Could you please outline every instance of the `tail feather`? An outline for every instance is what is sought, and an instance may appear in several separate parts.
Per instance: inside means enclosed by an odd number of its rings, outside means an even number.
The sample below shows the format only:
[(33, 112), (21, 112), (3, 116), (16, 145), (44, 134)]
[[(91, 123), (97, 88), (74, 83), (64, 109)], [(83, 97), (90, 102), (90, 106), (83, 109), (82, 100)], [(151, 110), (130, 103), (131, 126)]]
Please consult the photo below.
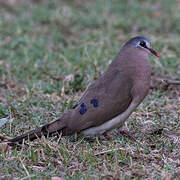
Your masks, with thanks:
[(21, 135), (14, 138), (7, 140), (11, 143), (20, 143), (20, 145), (23, 141), (24, 140), (29, 140), (27, 139), (32, 140), (37, 139), (37, 137), (42, 137), (40, 136), (45, 135), (43, 132), (41, 127), (39, 128), (38, 128), (34, 130), (29, 131)]
[(47, 137), (48, 136), (52, 136), (58, 133), (61, 133), (65, 128), (65, 123), (61, 120), (63, 119), (59, 118), (57, 119), (56, 119), (52, 121), (47, 124), (43, 125), (43, 126), (38, 128), (34, 130), (29, 131), (21, 135), (14, 138), (8, 140), (9, 143), (12, 144), (18, 144), (16, 143), (22, 144), (23, 140), (29, 140), (31, 141), (37, 139), (39, 136), (39, 138), (43, 136)]

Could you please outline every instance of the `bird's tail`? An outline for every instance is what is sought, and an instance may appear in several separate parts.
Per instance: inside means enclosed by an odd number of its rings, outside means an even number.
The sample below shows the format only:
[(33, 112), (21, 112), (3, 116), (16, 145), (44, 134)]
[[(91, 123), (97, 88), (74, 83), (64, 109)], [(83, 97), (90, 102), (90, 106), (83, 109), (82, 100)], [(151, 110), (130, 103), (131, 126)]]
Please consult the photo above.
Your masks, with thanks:
[(8, 143), (11, 145), (18, 144), (22, 144), (23, 140), (29, 140), (31, 141), (35, 139), (39, 138), (43, 136), (47, 137), (52, 136), (58, 134), (67, 135), (66, 130), (65, 118), (67, 114), (65, 112), (62, 116), (42, 126), (36, 129), (32, 130), (14, 138), (8, 140)]

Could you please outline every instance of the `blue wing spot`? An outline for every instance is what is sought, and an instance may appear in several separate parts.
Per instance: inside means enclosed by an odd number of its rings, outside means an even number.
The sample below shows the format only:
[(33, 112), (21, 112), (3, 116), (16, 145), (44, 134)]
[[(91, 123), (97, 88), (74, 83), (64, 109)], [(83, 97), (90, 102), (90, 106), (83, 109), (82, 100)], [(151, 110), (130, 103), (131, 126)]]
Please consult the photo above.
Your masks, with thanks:
[(91, 105), (92, 103), (95, 108), (99, 106), (99, 101), (97, 99), (94, 98), (90, 101)]
[(81, 105), (81, 107), (80, 111), (79, 111), (82, 116), (87, 110), (86, 106), (83, 102)]

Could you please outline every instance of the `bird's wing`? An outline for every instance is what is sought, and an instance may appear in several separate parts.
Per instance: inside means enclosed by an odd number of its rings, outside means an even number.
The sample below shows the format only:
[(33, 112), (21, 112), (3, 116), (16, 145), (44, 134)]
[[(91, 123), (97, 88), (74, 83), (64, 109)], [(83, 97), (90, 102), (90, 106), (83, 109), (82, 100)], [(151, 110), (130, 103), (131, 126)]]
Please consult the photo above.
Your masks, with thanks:
[(66, 124), (70, 131), (78, 132), (87, 128), (88, 128), (100, 125), (105, 122), (111, 119), (126, 110), (131, 102), (132, 98), (131, 97), (131, 91), (132, 85), (131, 83), (127, 83), (127, 78), (123, 76), (125, 75), (121, 72), (115, 69), (111, 70), (113, 71), (107, 71), (101, 76), (89, 87), (80, 100), (77, 106), (71, 111), (71, 115)]

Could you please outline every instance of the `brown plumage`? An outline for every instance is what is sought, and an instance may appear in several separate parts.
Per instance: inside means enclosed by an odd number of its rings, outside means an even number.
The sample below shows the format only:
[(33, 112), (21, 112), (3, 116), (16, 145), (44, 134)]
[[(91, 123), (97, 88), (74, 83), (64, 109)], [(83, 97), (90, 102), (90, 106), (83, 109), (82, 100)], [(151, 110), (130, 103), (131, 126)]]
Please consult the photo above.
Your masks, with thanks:
[(148, 57), (149, 52), (159, 57), (158, 53), (156, 53), (152, 48), (151, 50), (149, 40), (144, 37), (135, 37), (130, 40), (123, 46), (118, 54), (112, 62), (106, 72), (102, 74), (99, 78), (92, 83), (92, 84), (83, 95), (77, 104), (74, 108), (67, 111), (58, 118), (43, 126), (19, 136), (13, 139), (9, 140), (12, 143), (21, 143), (24, 139), (28, 139), (32, 140), (43, 135), (47, 136), (48, 135), (50, 136), (57, 133), (57, 132), (63, 135), (71, 135), (77, 132), (87, 135), (98, 135), (117, 127), (121, 127), (126, 119), (127, 119), (132, 112), (142, 101), (147, 94), (150, 86), (151, 69)]

